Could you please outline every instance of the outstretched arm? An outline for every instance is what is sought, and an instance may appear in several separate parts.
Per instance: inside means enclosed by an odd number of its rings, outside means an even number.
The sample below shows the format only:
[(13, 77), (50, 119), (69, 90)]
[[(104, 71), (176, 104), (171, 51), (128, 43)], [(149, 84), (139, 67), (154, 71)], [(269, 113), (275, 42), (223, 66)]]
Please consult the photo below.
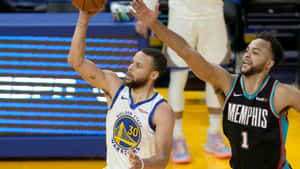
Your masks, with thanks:
[(73, 36), (71, 47), (68, 58), (68, 63), (80, 74), (82, 78), (89, 82), (93, 86), (101, 89), (105, 92), (106, 96), (112, 98), (122, 83), (121, 79), (119, 79), (117, 75), (111, 71), (105, 70), (100, 69), (96, 64), (89, 60), (84, 58), (85, 54), (86, 42), (85, 42), (88, 25), (89, 20), (92, 16), (96, 14), (97, 12), (92, 13), (84, 11), (80, 11), (79, 17), (77, 23)]
[(174, 32), (165, 27), (157, 18), (159, 11), (159, 5), (156, 6), (155, 11), (149, 10), (141, 0), (134, 0), (131, 4), (134, 10), (131, 10), (131, 13), (147, 26), (167, 45), (171, 48), (181, 57), (182, 57), (192, 70), (197, 76), (199, 78), (211, 84), (216, 88), (219, 88), (226, 93), (228, 92), (231, 87), (234, 77), (224, 69), (218, 65), (211, 64), (204, 59), (200, 53), (190, 47), (188, 43), (180, 36)]

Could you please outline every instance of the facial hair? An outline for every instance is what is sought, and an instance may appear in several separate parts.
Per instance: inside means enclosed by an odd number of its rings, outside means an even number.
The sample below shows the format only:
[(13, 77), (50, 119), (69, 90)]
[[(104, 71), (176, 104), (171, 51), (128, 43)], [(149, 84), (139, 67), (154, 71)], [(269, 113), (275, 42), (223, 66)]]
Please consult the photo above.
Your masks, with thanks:
[(145, 78), (137, 80), (132, 80), (128, 82), (128, 80), (127, 82), (125, 78), (123, 82), (124, 84), (124, 85), (128, 86), (130, 88), (138, 88), (143, 86), (149, 81)]
[(240, 71), (242, 75), (246, 76), (250, 76), (254, 74), (262, 72), (264, 68), (264, 64), (260, 64), (255, 66), (250, 66), (250, 68), (248, 70), (244, 71), (242, 71), (242, 67), (241, 65), (241, 69)]

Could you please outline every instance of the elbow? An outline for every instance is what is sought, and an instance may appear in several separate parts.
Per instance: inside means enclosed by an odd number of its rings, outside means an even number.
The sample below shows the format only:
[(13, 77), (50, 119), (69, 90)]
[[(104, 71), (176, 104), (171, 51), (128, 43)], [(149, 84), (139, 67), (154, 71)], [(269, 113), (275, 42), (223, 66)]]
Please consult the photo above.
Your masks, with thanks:
[(70, 64), (73, 68), (73, 63), (74, 65), (72, 58), (71, 60), (70, 54), (67, 59), (69, 66)]
[(81, 64), (79, 60), (78, 59), (74, 59), (72, 56), (72, 55), (69, 54), (68, 59), (67, 57), (68, 64), (72, 66), (74, 68), (79, 67)]
[(67, 60), (69, 65), (74, 68), (75, 66), (76, 68), (76, 65), (73, 59), (69, 56)]

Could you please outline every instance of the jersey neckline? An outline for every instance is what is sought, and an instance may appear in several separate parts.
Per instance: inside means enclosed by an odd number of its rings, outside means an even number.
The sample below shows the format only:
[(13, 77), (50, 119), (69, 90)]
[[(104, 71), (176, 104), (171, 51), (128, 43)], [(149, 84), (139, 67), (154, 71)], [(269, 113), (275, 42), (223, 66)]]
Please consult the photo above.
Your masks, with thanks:
[(135, 104), (134, 101), (134, 100), (131, 94), (131, 88), (129, 88), (129, 94), (130, 102), (130, 106), (133, 110), (134, 109), (139, 106), (145, 103), (152, 101), (158, 94), (158, 92), (155, 92), (153, 96), (150, 98), (146, 100), (139, 102)]
[(270, 75), (267, 76), (263, 83), (257, 91), (253, 94), (248, 94), (246, 90), (245, 91), (244, 81), (244, 77), (242, 74), (240, 81), (240, 82), (244, 96), (245, 97), (250, 100), (252, 100), (264, 89), (267, 84), (268, 80), (269, 82), (270, 76)]

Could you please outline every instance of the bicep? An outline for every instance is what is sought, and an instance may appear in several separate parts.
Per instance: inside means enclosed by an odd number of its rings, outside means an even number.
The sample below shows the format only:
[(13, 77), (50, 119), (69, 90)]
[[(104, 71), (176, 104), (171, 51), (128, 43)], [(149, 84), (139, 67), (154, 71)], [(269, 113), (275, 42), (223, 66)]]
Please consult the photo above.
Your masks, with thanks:
[(113, 95), (114, 91), (118, 89), (118, 88), (122, 83), (121, 79), (119, 79), (117, 75), (114, 73), (110, 71), (100, 69), (96, 64), (91, 61), (87, 59), (85, 59), (85, 61), (78, 67), (73, 68), (81, 75), (81, 77), (93, 86), (97, 88), (99, 88), (105, 92), (111, 95)]
[(292, 108), (296, 110), (298, 112), (300, 112), (300, 101), (299, 103), (300, 97), (300, 91), (295, 87), (285, 84), (280, 83), (276, 86), (276, 90), (274, 96), (274, 103), (275, 109), (277, 112), (281, 112), (283, 110), (287, 108)]
[(300, 91), (295, 87), (289, 87), (291, 88), (289, 93), (290, 93), (289, 97), (290, 96), (289, 98), (288, 96), (290, 104), (289, 107), (293, 108), (298, 112), (300, 113)]
[(169, 108), (166, 107), (170, 107), (166, 104), (168, 103), (162, 103), (163, 105), (158, 106), (153, 117), (153, 123), (154, 121), (156, 127), (155, 134), (155, 144), (156, 154), (159, 155), (165, 155), (169, 156), (172, 146), (173, 131), (175, 118), (175, 113)]

